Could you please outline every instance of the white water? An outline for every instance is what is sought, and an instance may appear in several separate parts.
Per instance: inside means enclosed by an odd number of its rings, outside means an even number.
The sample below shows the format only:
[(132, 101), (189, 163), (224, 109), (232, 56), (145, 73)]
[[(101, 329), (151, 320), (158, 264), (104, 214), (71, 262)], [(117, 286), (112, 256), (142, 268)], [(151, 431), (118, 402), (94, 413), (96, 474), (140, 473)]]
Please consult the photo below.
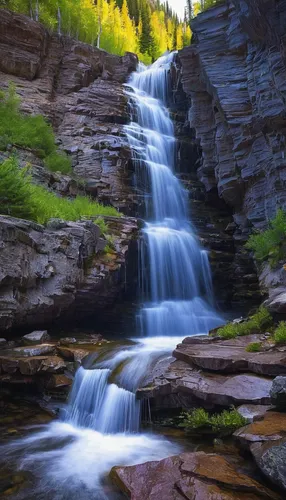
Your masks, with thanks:
[(140, 337), (132, 346), (109, 353), (93, 370), (79, 369), (76, 375), (68, 404), (61, 421), (52, 424), (40, 432), (15, 442), (6, 455), (20, 454), (20, 468), (32, 470), (38, 479), (38, 486), (34, 493), (36, 498), (67, 499), (86, 499), (115, 498), (114, 493), (104, 491), (101, 480), (113, 465), (140, 463), (149, 460), (159, 459), (178, 452), (180, 448), (167, 440), (146, 434), (139, 434), (139, 404), (135, 396), (136, 389), (161, 356), (170, 357), (172, 350), (186, 336), (203, 334), (222, 322), (213, 306), (211, 275), (206, 251), (201, 249), (188, 218), (187, 194), (175, 173), (175, 142), (173, 126), (165, 105), (170, 95), (168, 70), (174, 55), (170, 54), (161, 58), (148, 69), (140, 67), (138, 72), (132, 75), (126, 90), (132, 111), (132, 122), (125, 128), (137, 168), (138, 189), (144, 192), (147, 222), (143, 231), (144, 241), (142, 248), (142, 268), (144, 272), (144, 302), (139, 313)]

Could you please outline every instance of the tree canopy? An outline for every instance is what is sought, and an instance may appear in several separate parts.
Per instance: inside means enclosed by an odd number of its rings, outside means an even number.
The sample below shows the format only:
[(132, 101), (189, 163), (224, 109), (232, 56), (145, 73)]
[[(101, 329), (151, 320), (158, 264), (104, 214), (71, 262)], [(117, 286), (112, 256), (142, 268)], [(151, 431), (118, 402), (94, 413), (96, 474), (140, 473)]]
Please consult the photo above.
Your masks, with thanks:
[(169, 6), (168, 1), (163, 4), (158, 0), (154, 1), (148, 0), (0, 0), (0, 7), (8, 8), (15, 11), (26, 14), (34, 19), (43, 23), (49, 30), (71, 36), (82, 41), (99, 47), (115, 54), (122, 55), (127, 51), (135, 52), (143, 62), (149, 64), (168, 50), (179, 49), (190, 43), (191, 35), (189, 24), (186, 20), (180, 21)]

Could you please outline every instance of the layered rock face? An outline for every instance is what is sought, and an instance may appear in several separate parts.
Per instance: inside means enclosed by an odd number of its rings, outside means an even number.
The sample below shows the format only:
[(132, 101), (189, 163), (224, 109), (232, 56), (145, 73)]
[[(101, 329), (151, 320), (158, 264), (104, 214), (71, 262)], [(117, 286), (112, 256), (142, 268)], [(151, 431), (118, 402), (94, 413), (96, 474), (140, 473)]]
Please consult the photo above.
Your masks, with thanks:
[(74, 223), (54, 220), (50, 222), (47, 228), (35, 223), (9, 217), (0, 216), (1, 263), (0, 272), (0, 332), (15, 327), (26, 327), (31, 325), (50, 324), (58, 318), (75, 320), (85, 318), (112, 304), (126, 286), (126, 274), (132, 280), (134, 273), (125, 273), (131, 259), (137, 262), (136, 255), (137, 244), (132, 245), (133, 238), (137, 237), (137, 221), (126, 218), (113, 218), (113, 231), (116, 253), (111, 255), (101, 252), (107, 243), (100, 236), (100, 228), (91, 221)]
[[(67, 37), (51, 34), (39, 23), (33, 21), (28, 17), (4, 10), (0, 10), (0, 89), (7, 89), (11, 80), (16, 86), (16, 90), (21, 98), (21, 108), (26, 113), (40, 113), (47, 117), (54, 129), (59, 147), (70, 155), (74, 172), (72, 176), (50, 172), (34, 151), (13, 146), (13, 152), (17, 152), (20, 166), (31, 165), (31, 173), (36, 182), (60, 195), (72, 197), (78, 194), (88, 194), (103, 203), (112, 205), (126, 213), (134, 212), (134, 204), (129, 166), (130, 153), (127, 140), (123, 133), (123, 126), (129, 119), (123, 84), (128, 78), (129, 73), (136, 69), (137, 57), (129, 52), (121, 58)], [(120, 298), (124, 289), (137, 278), (137, 247), (136, 240), (138, 229), (136, 220), (125, 218), (108, 218), (109, 231), (113, 238), (114, 254), (104, 254), (102, 250), (107, 243), (99, 237), (99, 228), (91, 222), (69, 223), (54, 221), (46, 228), (34, 223), (1, 216), (0, 225), (1, 238), (0, 295), (0, 330), (37, 325), (46, 325), (58, 319), (71, 321), (88, 318)], [(0, 162), (11, 154), (10, 150), (0, 153)]]
[[(202, 152), (201, 162), (198, 169), (198, 176), (208, 192), (217, 192), (231, 209), (235, 225), (234, 244), (245, 242), (251, 230), (265, 228), (268, 220), (275, 215), (277, 208), (286, 206), (285, 178), (286, 174), (285, 143), (286, 139), (285, 98), (286, 87), (285, 30), (286, 1), (227, 0), (226, 2), (203, 13), (193, 20), (194, 44), (179, 52), (179, 59), (182, 66), (182, 85), (190, 103), (188, 116), (190, 127), (194, 129)], [(264, 282), (263, 288), (271, 291), (271, 285)], [(286, 285), (282, 279), (281, 286)], [(250, 284), (254, 278), (250, 277)]]
[[(136, 69), (137, 57), (129, 52), (123, 57), (115, 56), (68, 37), (49, 34), (42, 25), (25, 16), (1, 10), (0, 21), (0, 87), (5, 89), (11, 80), (16, 84), (17, 92), (22, 98), (22, 110), (28, 113), (41, 113), (49, 118), (57, 134), (59, 146), (72, 156), (74, 172), (84, 181), (84, 191), (95, 196), (101, 201), (109, 203), (127, 213), (134, 211), (133, 197), (130, 179), (133, 173), (128, 170), (130, 155), (127, 141), (122, 132), (122, 126), (129, 121), (127, 102), (122, 85), (128, 78), (129, 73)], [(50, 188), (69, 194), (74, 194), (73, 181), (65, 176), (61, 183), (56, 175), (47, 173), (42, 167), (41, 161), (26, 151), (18, 151), (23, 161), (28, 159), (32, 165), (35, 177)]]

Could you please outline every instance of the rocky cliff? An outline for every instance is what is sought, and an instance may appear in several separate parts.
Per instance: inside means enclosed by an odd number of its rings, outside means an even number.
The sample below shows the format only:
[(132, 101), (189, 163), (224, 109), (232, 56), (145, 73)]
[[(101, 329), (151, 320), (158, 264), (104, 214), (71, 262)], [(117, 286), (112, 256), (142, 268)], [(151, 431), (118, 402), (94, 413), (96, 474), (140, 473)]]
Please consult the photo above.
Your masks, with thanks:
[[(286, 2), (282, 0), (269, 0), (262, 2), (258, 0), (228, 0), (223, 3), (199, 15), (192, 23), (193, 35), (193, 44), (179, 52), (179, 59), (182, 69), (182, 86), (188, 100), (188, 125), (194, 130), (201, 153), (200, 163), (197, 170), (198, 176), (208, 193), (216, 193), (225, 202), (233, 216), (233, 243), (240, 248), (253, 229), (265, 229), (267, 221), (275, 215), (277, 208), (286, 206), (286, 161), (285, 157), (286, 123), (285, 112), (286, 76), (285, 35)], [(261, 274), (261, 289), (269, 292), (272, 310), (285, 309), (285, 277), (280, 271), (265, 281), (265, 271), (259, 270)], [(246, 271), (244, 283), (251, 285), (253, 273)]]
[[(17, 155), (21, 165), (30, 164), (32, 176), (39, 183), (63, 196), (73, 196), (77, 194), (88, 194), (100, 201), (114, 206), (127, 214), (134, 210), (130, 165), (130, 150), (122, 129), (129, 119), (123, 84), (136, 67), (137, 57), (129, 52), (123, 57), (115, 56), (67, 37), (51, 34), (39, 23), (33, 21), (28, 17), (0, 9), (0, 89), (6, 89), (11, 81), (15, 83), (17, 92), (21, 97), (21, 108), (26, 113), (40, 113), (47, 117), (55, 131), (59, 148), (67, 152), (72, 158), (73, 174), (69, 176), (51, 172), (45, 168), (41, 159), (30, 150), (17, 148)], [(120, 298), (124, 289), (133, 283), (137, 276), (136, 262), (138, 226), (136, 219), (120, 217), (106, 220), (115, 250), (110, 255), (103, 252), (106, 242), (100, 236), (99, 226), (91, 222), (67, 223), (63, 221), (52, 221), (47, 228), (31, 222), (1, 216), (0, 221), (1, 244), (0, 287), (0, 330), (49, 324), (58, 319), (68, 321), (81, 320), (97, 313)], [(9, 150), (0, 153), (0, 161), (11, 154)]]
[[(127, 213), (133, 209), (133, 198), (130, 180), (132, 173), (128, 170), (130, 155), (127, 141), (122, 131), (123, 124), (128, 122), (127, 100), (124, 94), (122, 83), (126, 81), (130, 73), (136, 69), (137, 57), (129, 52), (124, 57), (119, 57), (64, 36), (49, 33), (42, 25), (25, 16), (1, 9), (0, 22), (0, 88), (6, 88), (10, 81), (14, 82), (18, 93), (22, 98), (22, 108), (24, 112), (44, 114), (51, 122), (57, 134), (59, 147), (72, 156), (74, 173), (83, 181), (85, 191), (103, 202), (107, 202)], [(32, 164), (34, 174), (40, 182), (45, 183), (51, 188), (69, 193), (75, 183), (66, 176), (62, 179), (45, 171), (40, 160), (26, 151), (19, 151), (20, 157)]]

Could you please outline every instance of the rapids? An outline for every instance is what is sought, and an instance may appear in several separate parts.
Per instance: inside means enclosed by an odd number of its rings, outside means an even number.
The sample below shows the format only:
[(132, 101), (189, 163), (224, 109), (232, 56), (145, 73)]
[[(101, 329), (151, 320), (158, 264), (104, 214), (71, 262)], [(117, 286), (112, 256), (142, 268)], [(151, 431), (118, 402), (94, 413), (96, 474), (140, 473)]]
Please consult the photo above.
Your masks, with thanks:
[(169, 71), (174, 55), (170, 53), (160, 58), (149, 68), (139, 66), (138, 71), (132, 74), (126, 88), (130, 106), (131, 122), (124, 128), (132, 151), (137, 174), (137, 189), (144, 195), (146, 224), (143, 230), (143, 242), (141, 246), (142, 304), (138, 313), (139, 330), (133, 344), (108, 354), (90, 369), (81, 368), (77, 371), (68, 404), (61, 414), (60, 420), (42, 428), (31, 430), (28, 436), (7, 445), (3, 452), (8, 462), (12, 461), (20, 469), (31, 471), (36, 478), (36, 485), (28, 497), (40, 499), (116, 499), (118, 494), (104, 487), (104, 479), (113, 465), (131, 464), (162, 458), (180, 451), (180, 446), (154, 434), (140, 433), (140, 409), (135, 392), (159, 357), (171, 357), (172, 349), (186, 336), (204, 334), (223, 322), (214, 308), (210, 270), (206, 251), (200, 247), (188, 216), (188, 195), (175, 173), (175, 158), (176, 144), (173, 125), (166, 106), (170, 97)]

